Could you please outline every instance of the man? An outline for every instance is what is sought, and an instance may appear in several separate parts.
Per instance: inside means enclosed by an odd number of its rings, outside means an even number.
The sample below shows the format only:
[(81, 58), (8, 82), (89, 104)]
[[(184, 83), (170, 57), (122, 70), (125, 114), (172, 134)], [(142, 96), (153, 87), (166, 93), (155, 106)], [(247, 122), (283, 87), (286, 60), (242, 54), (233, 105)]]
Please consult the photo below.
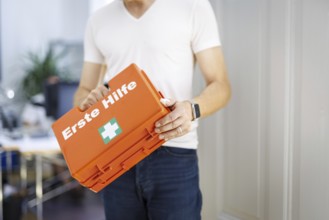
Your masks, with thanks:
[[(208, 116), (226, 105), (230, 97), (230, 87), (224, 64), (214, 13), (208, 0), (117, 0), (93, 14), (88, 22), (85, 38), (85, 58), (80, 85), (75, 97), (75, 105), (85, 110), (110, 92), (98, 81), (103, 82), (102, 73), (103, 65), (106, 65), (105, 82), (130, 64), (135, 63), (146, 72), (153, 83), (167, 97), (172, 98), (165, 104), (174, 110), (155, 124), (155, 130), (166, 143), (161, 147), (107, 187), (102, 192), (107, 220), (194, 220), (201, 219), (201, 209), (202, 201), (199, 186), (198, 168), (196, 152), (198, 142), (196, 130), (198, 118)], [(199, 96), (192, 98), (192, 78), (194, 65), (197, 61), (206, 82), (206, 86)]]

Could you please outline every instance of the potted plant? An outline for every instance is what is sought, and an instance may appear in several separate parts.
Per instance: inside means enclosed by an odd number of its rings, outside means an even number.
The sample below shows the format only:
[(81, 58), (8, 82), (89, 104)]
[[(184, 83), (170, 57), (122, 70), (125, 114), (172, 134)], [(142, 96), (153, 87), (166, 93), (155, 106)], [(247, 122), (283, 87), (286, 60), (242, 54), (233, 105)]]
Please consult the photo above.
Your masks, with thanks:
[(57, 63), (61, 56), (55, 56), (52, 48), (50, 47), (47, 51), (45, 55), (40, 55), (35, 53), (29, 52), (27, 57), (28, 59), (28, 65), (26, 69), (26, 75), (22, 83), (23, 89), (27, 98), (29, 99), (35, 95), (41, 93), (43, 90), (43, 86), (45, 81), (51, 78), (57, 78), (59, 79), (62, 74), (61, 70), (58, 68)]

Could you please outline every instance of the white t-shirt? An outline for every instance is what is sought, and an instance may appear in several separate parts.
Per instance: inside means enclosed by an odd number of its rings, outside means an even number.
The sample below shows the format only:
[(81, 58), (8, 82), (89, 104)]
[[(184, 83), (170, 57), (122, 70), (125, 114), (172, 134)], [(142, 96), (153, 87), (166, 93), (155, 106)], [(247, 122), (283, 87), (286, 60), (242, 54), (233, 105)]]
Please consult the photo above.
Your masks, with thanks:
[[(122, 0), (117, 0), (95, 12), (90, 18), (88, 22), (85, 37), (85, 54), (84, 59), (86, 62), (99, 63), (105, 63), (107, 66), (107, 71), (105, 79), (107, 81), (132, 63), (136, 63), (139, 67), (145, 71), (157, 89), (163, 93), (165, 97), (171, 98), (180, 101), (192, 99), (192, 80), (195, 60), (194, 54), (205, 49), (221, 45), (220, 43), (215, 16), (208, 0), (156, 0), (146, 12), (138, 19), (132, 16), (125, 7)], [(164, 144), (168, 146), (196, 149), (198, 144), (197, 131), (197, 122), (192, 122), (192, 128), (189, 133), (181, 137), (173, 139)]]

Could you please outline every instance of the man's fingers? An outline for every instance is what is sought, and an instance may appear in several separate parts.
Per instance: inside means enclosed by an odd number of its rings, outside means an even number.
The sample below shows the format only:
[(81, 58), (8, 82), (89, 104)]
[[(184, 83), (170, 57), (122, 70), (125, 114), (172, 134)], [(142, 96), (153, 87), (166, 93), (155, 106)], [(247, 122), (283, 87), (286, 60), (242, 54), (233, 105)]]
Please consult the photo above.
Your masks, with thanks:
[(80, 105), (79, 107), (81, 111), (83, 111), (87, 110), (87, 109), (98, 101), (100, 100), (109, 93), (109, 91), (105, 86), (101, 85), (95, 89), (90, 92), (86, 98)]
[(155, 126), (158, 128), (159, 128), (170, 123), (171, 123), (176, 120), (183, 115), (183, 111), (180, 109), (176, 109), (174, 110), (165, 116), (161, 119), (156, 122)]
[(101, 100), (101, 99), (109, 93), (109, 90), (103, 85), (99, 85), (97, 88), (91, 91), (91, 95), (96, 98), (97, 101)]
[(159, 139), (170, 140), (170, 139), (182, 136), (186, 134), (190, 131), (190, 127), (191, 125), (190, 123), (186, 123), (179, 126), (172, 130), (162, 133), (159, 135)]
[(86, 109), (90, 106), (85, 103), (82, 103), (79, 107), (80, 110), (83, 111), (88, 110)]
[(102, 99), (103, 96), (102, 95), (101, 91), (99, 91), (95, 89), (94, 91), (93, 89), (89, 95), (90, 96), (97, 101), (101, 99)]
[(164, 125), (165, 126), (157, 127), (155, 130), (156, 133), (161, 133), (172, 130), (179, 127), (180, 126), (184, 123), (184, 121), (183, 117), (180, 117), (175, 120), (171, 122)]
[[(191, 118), (190, 114), (191, 108), (190, 104), (186, 101), (182, 101), (184, 102), (174, 102), (174, 104), (172, 107), (168, 106), (173, 109), (172, 112), (171, 112), (155, 123), (155, 132), (159, 134), (159, 138), (167, 141), (167, 140), (185, 135), (186, 134), (190, 131), (191, 123)], [(173, 102), (168, 102), (167, 105), (173, 104)]]
[(100, 91), (102, 95), (102, 97), (104, 97), (109, 94), (110, 89), (106, 88), (104, 85), (100, 85), (98, 88)]
[(175, 105), (176, 103), (177, 102), (173, 99), (168, 98), (170, 99), (167, 98), (161, 98), (160, 101), (165, 107), (170, 107)]

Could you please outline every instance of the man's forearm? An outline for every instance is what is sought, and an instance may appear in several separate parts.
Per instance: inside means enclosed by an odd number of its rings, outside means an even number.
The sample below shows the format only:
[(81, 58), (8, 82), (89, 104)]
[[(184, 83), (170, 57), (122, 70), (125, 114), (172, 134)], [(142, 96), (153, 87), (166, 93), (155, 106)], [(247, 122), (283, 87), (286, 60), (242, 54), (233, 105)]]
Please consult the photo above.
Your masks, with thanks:
[(91, 91), (87, 89), (79, 86), (79, 87), (76, 92), (74, 96), (74, 106), (80, 106), (80, 105), (85, 99), (89, 94), (90, 92)]
[(212, 82), (203, 90), (201, 94), (193, 99), (195, 102), (199, 104), (201, 115), (201, 117), (205, 117), (212, 114), (213, 113), (222, 108), (227, 104), (230, 99), (231, 95), (231, 91), (229, 82), (225, 81), (215, 81), (213, 82)]

